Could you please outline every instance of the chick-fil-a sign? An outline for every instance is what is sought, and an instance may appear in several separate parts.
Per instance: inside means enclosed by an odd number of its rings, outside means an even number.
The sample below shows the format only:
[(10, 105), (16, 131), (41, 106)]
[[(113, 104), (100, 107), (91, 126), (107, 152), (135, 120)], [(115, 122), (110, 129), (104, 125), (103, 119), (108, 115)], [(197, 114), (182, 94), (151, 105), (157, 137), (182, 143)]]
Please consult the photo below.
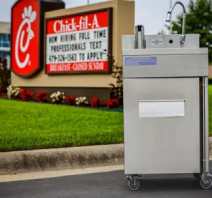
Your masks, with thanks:
[(110, 28), (111, 22), (110, 18), (111, 10), (107, 8), (106, 10), (94, 11), (87, 13), (62, 17), (63, 18), (55, 18), (47, 20), (46, 27), (47, 32), (46, 41), (46, 72), (49, 74), (72, 73), (108, 73), (110, 70), (110, 58), (111, 52), (110, 33), (111, 29)]
[(41, 22), (40, 11), (40, 0), (20, 0), (16, 3), (15, 3), (12, 9), (12, 34), (11, 57), (11, 63), (12, 71), (16, 74), (23, 77), (29, 77), (36, 73), (40, 68), (40, 26)]

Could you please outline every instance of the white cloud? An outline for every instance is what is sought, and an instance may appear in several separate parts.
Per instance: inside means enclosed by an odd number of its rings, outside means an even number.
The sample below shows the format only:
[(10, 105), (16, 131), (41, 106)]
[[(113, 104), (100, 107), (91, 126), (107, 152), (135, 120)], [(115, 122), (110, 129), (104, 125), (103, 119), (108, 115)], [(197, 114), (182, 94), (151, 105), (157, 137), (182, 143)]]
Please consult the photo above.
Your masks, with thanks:
[[(143, 24), (147, 33), (157, 33), (162, 29), (164, 29), (164, 25), (167, 9), (168, 11), (170, 0), (136, 0), (136, 14), (135, 18), (136, 24)], [(4, 2), (0, 7), (0, 21), (10, 21), (10, 11), (12, 4), (16, 1), (14, 0), (4, 0)], [(66, 4), (66, 7), (72, 7), (81, 5), (86, 4), (88, 0), (65, 0)], [(91, 4), (92, 3), (100, 2), (103, 1), (107, 1), (105, 0), (89, 0)], [(190, 0), (183, 0), (181, 1), (187, 4)], [(176, 14), (181, 12), (179, 9), (176, 9)]]

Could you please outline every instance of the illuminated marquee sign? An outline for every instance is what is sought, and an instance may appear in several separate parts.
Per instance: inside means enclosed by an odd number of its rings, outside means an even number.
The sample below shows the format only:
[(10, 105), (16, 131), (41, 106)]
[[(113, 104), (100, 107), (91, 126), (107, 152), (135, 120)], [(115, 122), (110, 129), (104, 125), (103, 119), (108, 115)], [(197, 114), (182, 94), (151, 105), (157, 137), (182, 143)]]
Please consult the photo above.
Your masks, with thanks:
[(12, 9), (12, 32), (11, 30), (12, 35), (11, 56), (11, 67), (14, 73), (20, 76), (25, 77), (29, 77), (39, 71), (41, 65), (40, 62), (40, 29), (41, 19), (40, 15), (41, 13), (40, 9), (41, 9), (40, 1), (36, 0), (21, 0), (16, 2)]
[(110, 73), (110, 64), (112, 52), (111, 47), (111, 25), (112, 21), (111, 14), (112, 14), (111, 9), (106, 9), (104, 10), (94, 11), (77, 15), (65, 16), (61, 18), (55, 18), (47, 20), (46, 25), (46, 69), (47, 74), (84, 73)]

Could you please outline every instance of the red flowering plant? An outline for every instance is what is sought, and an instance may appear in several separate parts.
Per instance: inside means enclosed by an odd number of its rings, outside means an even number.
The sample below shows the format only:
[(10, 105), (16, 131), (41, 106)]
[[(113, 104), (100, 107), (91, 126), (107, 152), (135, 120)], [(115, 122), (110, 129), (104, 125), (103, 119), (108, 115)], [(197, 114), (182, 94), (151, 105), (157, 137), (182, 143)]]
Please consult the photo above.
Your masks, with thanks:
[(110, 108), (115, 108), (119, 107), (120, 103), (119, 104), (119, 99), (115, 98), (110, 98), (112, 99), (108, 99), (106, 102), (107, 107)]
[(95, 108), (100, 106), (100, 99), (96, 96), (92, 96), (90, 100), (90, 104), (92, 108)]
[(19, 92), (19, 98), (23, 101), (28, 101), (32, 99), (33, 97), (33, 92), (29, 90), (22, 88), (21, 88)]
[(37, 102), (47, 102), (48, 100), (48, 93), (40, 91), (41, 92), (36, 92), (34, 96), (34, 100)]
[(107, 100), (100, 100), (100, 106), (102, 107), (106, 107), (107, 105)]
[(76, 97), (74, 96), (65, 96), (64, 101), (65, 104), (74, 105), (75, 105)]
[(2, 96), (4, 92), (4, 91), (0, 86), (0, 96)]

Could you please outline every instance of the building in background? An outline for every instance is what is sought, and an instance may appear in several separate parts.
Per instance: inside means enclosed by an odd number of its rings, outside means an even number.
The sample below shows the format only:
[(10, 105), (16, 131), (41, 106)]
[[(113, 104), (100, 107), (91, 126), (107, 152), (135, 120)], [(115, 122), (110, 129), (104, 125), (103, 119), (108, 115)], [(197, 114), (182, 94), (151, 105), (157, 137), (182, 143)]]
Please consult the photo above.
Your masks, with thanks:
[(4, 22), (0, 21), (0, 59), (3, 61), (7, 60), (7, 66), (9, 70), (10, 60), (10, 23), (8, 22)]

